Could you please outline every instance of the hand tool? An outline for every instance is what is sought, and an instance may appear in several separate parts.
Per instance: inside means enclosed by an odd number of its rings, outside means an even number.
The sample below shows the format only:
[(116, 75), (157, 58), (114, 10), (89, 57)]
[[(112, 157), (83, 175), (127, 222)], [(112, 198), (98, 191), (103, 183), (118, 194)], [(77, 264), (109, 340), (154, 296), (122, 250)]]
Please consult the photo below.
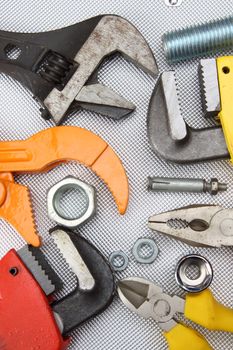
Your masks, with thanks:
[(210, 290), (206, 290), (200, 293), (195, 294), (191, 293), (186, 295), (186, 299), (164, 293), (162, 288), (151, 281), (137, 277), (129, 277), (122, 280), (118, 283), (118, 293), (121, 300), (130, 310), (147, 319), (151, 318), (155, 320), (163, 331), (170, 350), (210, 350), (212, 349), (203, 336), (194, 330), (183, 324), (177, 323), (174, 317), (178, 314), (184, 314), (186, 318), (202, 326), (211, 330), (233, 332), (233, 310), (227, 308), (216, 301)]
[(42, 106), (42, 116), (47, 119), (52, 117), (56, 124), (60, 124), (65, 116), (71, 111), (80, 107), (118, 119), (133, 111), (135, 106), (107, 87), (99, 83), (97, 77), (99, 68), (105, 58), (119, 53), (149, 74), (156, 75), (157, 67), (152, 51), (143, 36), (130, 22), (123, 18), (115, 15), (100, 15), (65, 28), (47, 32), (37, 33), (19, 33), (0, 31), (0, 71), (11, 76), (29, 89)]
[(159, 252), (158, 246), (154, 240), (146, 238), (139, 238), (135, 243), (132, 249), (132, 253), (137, 262), (141, 263), (142, 264), (149, 264), (153, 263), (158, 256)]
[(113, 274), (107, 262), (98, 250), (85, 239), (78, 235), (58, 227), (50, 232), (58, 247), (77, 278), (77, 286), (71, 293), (58, 300), (51, 298), (51, 294), (60, 289), (59, 280), (48, 263), (40, 249), (29, 246), (25, 246), (17, 252), (12, 249), (0, 261), (0, 338), (1, 349), (12, 350), (40, 349), (53, 350), (65, 350), (69, 344), (69, 334), (83, 323), (104, 311), (112, 301), (115, 288)]
[(210, 247), (233, 246), (233, 209), (225, 209), (219, 206), (197, 205), (193, 206), (185, 207), (155, 215), (149, 218), (148, 223), (149, 228), (156, 231), (164, 234), (193, 246)]
[[(206, 117), (213, 116), (219, 119), (222, 127), (229, 153), (230, 153), (231, 161), (233, 161), (233, 140), (232, 119), (233, 109), (232, 104), (233, 92), (233, 56), (229, 56), (225, 57), (220, 57), (216, 59), (205, 59), (200, 61), (199, 68), (199, 74), (202, 91), (202, 96), (203, 110)], [(232, 36), (233, 34), (233, 24), (232, 26)]]
[(232, 16), (202, 24), (194, 25), (187, 28), (172, 31), (165, 34), (162, 39), (165, 56), (169, 63), (174, 63), (185, 60), (210, 54), (217, 53), (221, 50), (233, 47), (233, 16)]
[(209, 261), (204, 257), (200, 255), (196, 254), (190, 254), (181, 258), (178, 262), (176, 266), (175, 273), (175, 278), (178, 285), (184, 290), (191, 293), (197, 293), (201, 292), (209, 287), (212, 282), (213, 278), (213, 269)]
[(170, 71), (162, 73), (153, 92), (148, 112), (148, 136), (153, 150), (161, 157), (168, 161), (182, 164), (222, 159), (229, 158), (229, 153), (221, 126), (216, 126), (199, 129), (192, 128), (184, 121), (180, 110), (176, 88), (174, 72)]
[(119, 158), (108, 144), (102, 139), (88, 130), (72, 126), (61, 126), (44, 130), (34, 135), (30, 138), (26, 140), (16, 141), (0, 141), (0, 216), (14, 226), (25, 239), (29, 243), (35, 246), (40, 246), (40, 241), (37, 234), (31, 208), (31, 203), (27, 187), (14, 183), (12, 175), (9, 172), (17, 173), (49, 171), (54, 167), (64, 162), (75, 160), (89, 167), (106, 183), (113, 195), (120, 213), (124, 214), (127, 208), (129, 192), (128, 181), (124, 168)]
[[(80, 225), (88, 221), (95, 215), (96, 211), (96, 193), (95, 188), (91, 185), (80, 180), (72, 176), (68, 176), (57, 183), (50, 188), (47, 195), (47, 203), (48, 215), (50, 219), (54, 221), (63, 226), (70, 228), (76, 228)], [(68, 216), (61, 207), (61, 203), (62, 199), (70, 191), (79, 191), (79, 196), (83, 195), (85, 199), (84, 209), (83, 207), (82, 210), (77, 210), (74, 216)]]
[(212, 178), (209, 183), (204, 179), (180, 178), (158, 177), (148, 177), (148, 190), (159, 192), (193, 192), (204, 193), (208, 192), (212, 195), (216, 195), (220, 191), (226, 191), (228, 186), (224, 183), (219, 183), (218, 179)]

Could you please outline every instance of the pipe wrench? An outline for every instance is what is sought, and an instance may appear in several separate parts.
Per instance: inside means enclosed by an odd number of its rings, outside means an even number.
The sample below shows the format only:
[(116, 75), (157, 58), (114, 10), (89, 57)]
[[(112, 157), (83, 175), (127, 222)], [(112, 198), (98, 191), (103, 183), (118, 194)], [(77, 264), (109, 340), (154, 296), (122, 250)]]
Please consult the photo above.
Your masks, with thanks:
[(12, 173), (39, 172), (48, 171), (61, 163), (73, 160), (77, 161), (90, 168), (106, 183), (112, 193), (117, 205), (120, 214), (124, 214), (127, 208), (129, 196), (129, 188), (127, 176), (121, 161), (111, 147), (102, 139), (88, 130), (72, 126), (60, 126), (44, 130), (34, 135), (30, 138), (26, 140), (0, 142), (0, 216), (14, 226), (29, 244), (36, 246), (40, 246), (40, 240), (37, 234), (32, 208), (29, 189), (23, 185), (15, 183)]
[(58, 300), (51, 296), (62, 287), (61, 281), (46, 260), (41, 250), (27, 245), (16, 252), (13, 248), (0, 260), (0, 348), (6, 350), (44, 349), (49, 350), (65, 350), (68, 346), (70, 341), (69, 336), (72, 331), (76, 329), (84, 322), (103, 312), (109, 306), (112, 301), (115, 289), (114, 277), (110, 267), (100, 252), (85, 239), (75, 233), (57, 227), (50, 232), (60, 251), (77, 279), (77, 286), (71, 293)]
[(166, 160), (182, 164), (203, 161), (223, 159), (233, 159), (233, 136), (232, 121), (233, 109), (232, 105), (233, 93), (233, 56), (227, 57), (220, 57), (216, 59), (201, 59), (199, 66), (199, 76), (204, 117), (215, 117), (220, 125), (199, 129), (191, 128), (185, 121), (181, 113), (175, 79), (175, 75), (173, 71), (163, 72), (158, 81), (151, 99), (148, 114), (148, 136), (153, 149), (160, 156)]
[(52, 118), (56, 124), (60, 124), (66, 115), (80, 107), (117, 119), (127, 115), (135, 109), (134, 104), (128, 101), (109, 88), (99, 83), (97, 78), (98, 70), (104, 59), (119, 53), (146, 72), (154, 76), (157, 72), (157, 66), (152, 51), (143, 36), (130, 22), (123, 18), (115, 15), (101, 15), (67, 27), (53, 31), (38, 33), (19, 33), (0, 31), (0, 71), (17, 80), (29, 89), (42, 106), (41, 110), (42, 116), (46, 119)]

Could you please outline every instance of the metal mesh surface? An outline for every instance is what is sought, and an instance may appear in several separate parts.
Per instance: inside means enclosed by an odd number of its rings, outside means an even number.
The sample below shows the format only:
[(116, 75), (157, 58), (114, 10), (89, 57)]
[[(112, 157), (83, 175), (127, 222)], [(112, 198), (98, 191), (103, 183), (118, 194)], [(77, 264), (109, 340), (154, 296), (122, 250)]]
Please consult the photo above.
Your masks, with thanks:
[[(181, 291), (176, 285), (174, 277), (174, 268), (179, 258), (187, 253), (198, 252), (210, 259), (214, 269), (214, 280), (211, 288), (218, 299), (229, 307), (233, 307), (232, 296), (233, 276), (232, 271), (233, 253), (231, 248), (213, 249), (196, 249), (152, 232), (147, 227), (147, 220), (149, 216), (158, 212), (192, 204), (218, 204), (231, 208), (233, 192), (232, 179), (233, 169), (227, 161), (185, 166), (169, 164), (155, 156), (148, 143), (146, 127), (146, 118), (148, 105), (155, 81), (126, 61), (119, 57), (104, 64), (99, 75), (100, 80), (136, 104), (138, 110), (127, 118), (117, 122), (90, 112), (81, 112), (74, 114), (67, 120), (66, 124), (84, 127), (103, 137), (119, 155), (126, 169), (130, 184), (130, 201), (127, 213), (122, 218), (118, 213), (112, 197), (104, 184), (89, 170), (75, 163), (60, 166), (46, 174), (22, 175), (16, 177), (17, 181), (30, 187), (33, 205), (38, 229), (44, 241), (44, 251), (53, 266), (66, 283), (62, 294), (67, 293), (74, 287), (75, 281), (57, 250), (48, 233), (55, 224), (47, 218), (46, 201), (46, 191), (56, 182), (68, 175), (73, 175), (96, 186), (98, 203), (97, 214), (92, 221), (79, 228), (79, 232), (97, 246), (107, 257), (113, 250), (124, 250), (130, 258), (128, 269), (116, 275), (120, 278), (132, 275), (143, 276), (153, 280), (165, 287), (165, 291), (182, 295)], [(226, 0), (221, 3), (210, 0), (184, 0), (180, 7), (167, 7), (162, 0), (101, 1), (97, 0), (65, 0), (16, 1), (1, 0), (0, 29), (12, 31), (43, 31), (64, 27), (102, 13), (111, 13), (121, 15), (134, 23), (147, 39), (156, 57), (160, 71), (168, 68), (162, 52), (161, 35), (171, 29), (228, 15), (233, 12), (232, 0)], [(126, 309), (116, 297), (111, 306), (101, 315), (81, 327), (73, 334), (69, 350), (79, 349), (118, 350), (167, 349), (167, 345), (155, 321), (141, 319)], [(3, 74), (0, 74), (0, 97), (1, 123), (0, 136), (2, 140), (23, 139), (41, 130), (53, 126), (52, 122), (46, 122), (41, 119), (37, 103), (32, 99), (32, 95), (19, 84)], [(147, 175), (195, 177), (217, 177), (220, 181), (229, 183), (229, 190), (215, 197), (209, 195), (177, 193), (148, 193), (146, 189)], [(198, 59), (187, 63), (177, 64), (175, 67), (182, 111), (189, 123), (199, 127), (207, 122), (202, 119), (201, 104), (197, 74)], [(160, 251), (158, 258), (152, 265), (140, 265), (134, 259), (131, 253), (132, 246), (139, 237), (150, 237), (156, 240)], [(2, 220), (0, 226), (1, 237), (0, 256), (3, 256), (11, 247), (19, 248), (25, 243), (15, 231)], [(193, 325), (203, 333), (215, 350), (233, 350), (233, 335), (225, 333), (208, 331)]]

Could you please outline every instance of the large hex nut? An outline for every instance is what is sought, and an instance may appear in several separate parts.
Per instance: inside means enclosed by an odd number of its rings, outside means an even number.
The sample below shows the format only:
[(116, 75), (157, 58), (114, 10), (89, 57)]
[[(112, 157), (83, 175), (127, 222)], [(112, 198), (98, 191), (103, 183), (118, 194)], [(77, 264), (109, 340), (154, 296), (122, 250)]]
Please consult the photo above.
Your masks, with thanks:
[[(47, 204), (48, 214), (49, 218), (62, 225), (71, 228), (75, 228), (91, 219), (96, 211), (96, 192), (94, 187), (72, 176), (68, 176), (54, 185), (50, 188), (47, 194)], [(60, 207), (60, 201), (62, 197), (66, 191), (71, 189), (78, 189), (84, 193), (86, 198), (86, 206), (81, 216), (77, 216), (76, 218), (70, 218), (65, 216)]]

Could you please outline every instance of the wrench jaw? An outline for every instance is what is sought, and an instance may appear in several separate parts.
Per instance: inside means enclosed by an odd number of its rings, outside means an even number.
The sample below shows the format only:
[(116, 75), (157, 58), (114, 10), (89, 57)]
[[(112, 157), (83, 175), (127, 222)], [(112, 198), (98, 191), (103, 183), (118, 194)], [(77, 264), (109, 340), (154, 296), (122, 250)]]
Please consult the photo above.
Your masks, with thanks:
[[(172, 105), (174, 102), (174, 95), (177, 96), (175, 89), (172, 96), (166, 99), (164, 93), (164, 79), (160, 76), (152, 95), (148, 111), (147, 126), (149, 140), (153, 150), (159, 156), (167, 161), (183, 164), (192, 163), (203, 161), (208, 161), (229, 158), (229, 154), (221, 127), (214, 127), (199, 129), (192, 129), (185, 121), (186, 131), (186, 136), (180, 140), (174, 140), (170, 129), (171, 123), (171, 117), (167, 112), (173, 110)], [(170, 71), (169, 74), (171, 78), (175, 79), (174, 72)], [(173, 119), (173, 125), (177, 124), (173, 117)], [(179, 118), (180, 123), (180, 115)]]
[[(63, 231), (63, 236), (67, 235), (74, 249), (76, 249), (89, 271), (90, 276), (92, 276), (95, 282), (93, 287), (85, 290), (79, 286), (79, 274), (81, 277), (83, 273), (81, 264), (80, 267), (80, 272), (75, 272), (78, 282), (76, 289), (62, 299), (51, 305), (54, 313), (58, 314), (62, 321), (63, 325), (63, 336), (67, 336), (74, 330), (82, 324), (90, 319), (103, 312), (111, 303), (115, 294), (115, 285), (114, 276), (110, 266), (106, 260), (98, 250), (89, 242), (78, 234), (61, 227), (56, 227), (50, 232), (53, 236)], [(68, 249), (67, 251), (65, 246), (62, 253), (65, 259), (71, 259)], [(62, 246), (62, 241), (59, 242)]]
[[(96, 77), (100, 66), (104, 60), (118, 53), (150, 75), (155, 76), (158, 70), (154, 56), (147, 42), (137, 28), (124, 18), (114, 15), (104, 15), (91, 18), (87, 20), (68, 27), (48, 32), (38, 33), (17, 33), (0, 31), (0, 47), (3, 48), (0, 53), (0, 71), (17, 80), (29, 89), (41, 106), (41, 114), (44, 119), (53, 119), (58, 126), (68, 114), (73, 110), (81, 107), (110, 117), (115, 119), (119, 119), (131, 113), (135, 108), (133, 104), (109, 89), (97, 83)], [(16, 60), (10, 62), (3, 49), (11, 44), (21, 48), (21, 56)], [(98, 88), (94, 86), (93, 81)]]

